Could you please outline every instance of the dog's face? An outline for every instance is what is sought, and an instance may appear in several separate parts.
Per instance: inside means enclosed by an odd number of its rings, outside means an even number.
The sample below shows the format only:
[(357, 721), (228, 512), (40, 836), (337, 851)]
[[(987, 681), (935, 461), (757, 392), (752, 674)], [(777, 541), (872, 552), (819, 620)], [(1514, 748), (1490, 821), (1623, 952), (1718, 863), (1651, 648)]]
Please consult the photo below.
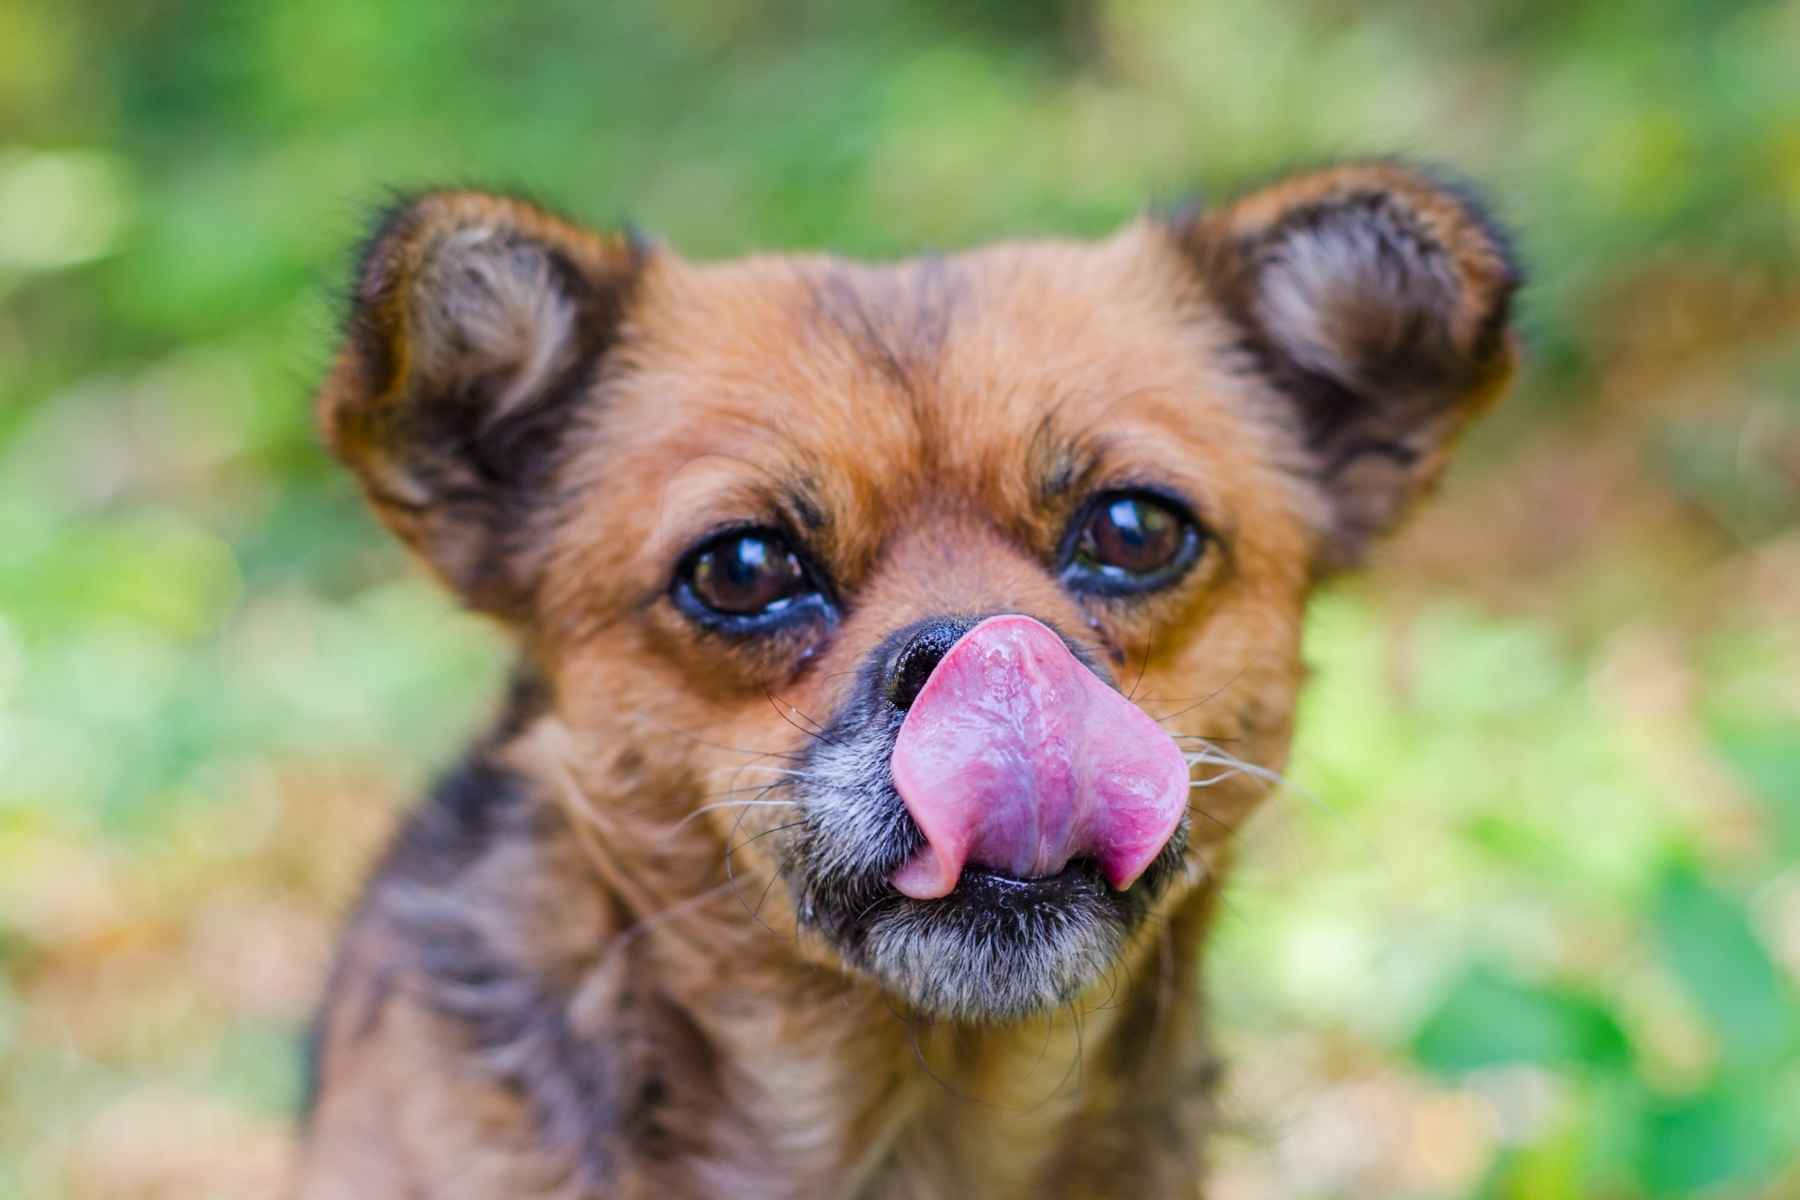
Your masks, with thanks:
[(1106, 974), (1202, 876), (1284, 759), (1297, 680), (1301, 611), (1312, 582), (1351, 561), (1436, 478), (1456, 433), (1500, 388), (1513, 356), (1505, 320), (1515, 276), (1499, 239), (1463, 198), (1411, 172), (1371, 165), (1302, 176), (1212, 214), (1133, 225), (1101, 243), (1025, 243), (877, 268), (806, 256), (693, 266), (666, 250), (586, 233), (519, 202), (469, 194), (433, 194), (397, 212), (374, 237), (359, 276), (349, 340), (320, 402), (327, 433), (384, 518), (463, 597), (515, 627), (577, 749), (580, 794), (613, 854), (703, 889), (682, 861), (730, 872), (761, 922), (800, 930), (796, 951), (866, 974), (924, 1012), (970, 1020), (1005, 1019), (1065, 1002)]

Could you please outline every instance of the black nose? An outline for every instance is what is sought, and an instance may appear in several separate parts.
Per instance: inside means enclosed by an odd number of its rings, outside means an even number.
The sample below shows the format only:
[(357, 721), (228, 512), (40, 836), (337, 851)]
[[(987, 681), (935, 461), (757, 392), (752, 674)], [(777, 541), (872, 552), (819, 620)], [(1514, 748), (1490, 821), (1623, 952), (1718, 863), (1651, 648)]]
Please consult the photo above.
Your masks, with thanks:
[(925, 620), (896, 635), (897, 648), (889, 656), (884, 691), (890, 702), (902, 710), (909, 709), (932, 672), (954, 644), (976, 623), (964, 618), (937, 617)]

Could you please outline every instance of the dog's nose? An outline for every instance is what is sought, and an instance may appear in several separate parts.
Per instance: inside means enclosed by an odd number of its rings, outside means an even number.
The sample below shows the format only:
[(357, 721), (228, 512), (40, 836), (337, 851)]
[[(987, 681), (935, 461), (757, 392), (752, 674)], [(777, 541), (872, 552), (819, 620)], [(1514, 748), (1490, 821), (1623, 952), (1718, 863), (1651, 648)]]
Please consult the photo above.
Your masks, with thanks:
[(884, 694), (901, 711), (909, 709), (935, 668), (958, 640), (974, 626), (974, 621), (960, 618), (935, 617), (920, 622), (905, 634), (889, 661)]

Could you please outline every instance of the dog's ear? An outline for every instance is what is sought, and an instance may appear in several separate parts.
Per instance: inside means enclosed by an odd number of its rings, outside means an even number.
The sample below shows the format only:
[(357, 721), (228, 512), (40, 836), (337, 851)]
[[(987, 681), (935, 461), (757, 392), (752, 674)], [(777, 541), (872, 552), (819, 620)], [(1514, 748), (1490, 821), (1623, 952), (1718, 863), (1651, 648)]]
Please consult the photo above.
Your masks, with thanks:
[(379, 517), (474, 607), (504, 617), (518, 617), (531, 600), (540, 517), (554, 506), (557, 470), (570, 435), (620, 337), (633, 290), (647, 261), (645, 248), (628, 238), (592, 234), (520, 200), (469, 192), (437, 192), (398, 205), (378, 224), (357, 266), (344, 346), (319, 396), (318, 415), (330, 448), (356, 473)]
[(1189, 215), (1172, 222), (1178, 243), (1201, 273), (1203, 289), (1225, 310), (1249, 364), (1277, 388), (1326, 504), (1317, 571), (1322, 574), (1359, 562), (1371, 538), (1392, 526), (1440, 474), (1458, 431), (1504, 389), (1517, 354), (1508, 316), (1519, 277), (1506, 238), (1465, 190), (1389, 163), (1337, 167), (1292, 177), (1219, 210)]

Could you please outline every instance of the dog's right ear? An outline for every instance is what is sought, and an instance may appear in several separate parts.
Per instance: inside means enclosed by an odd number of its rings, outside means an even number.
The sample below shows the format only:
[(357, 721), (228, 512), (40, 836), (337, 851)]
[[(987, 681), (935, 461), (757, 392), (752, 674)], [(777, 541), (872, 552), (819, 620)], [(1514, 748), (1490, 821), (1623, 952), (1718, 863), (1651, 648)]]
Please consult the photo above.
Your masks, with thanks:
[(331, 449), (354, 471), (380, 518), (473, 607), (504, 617), (517, 617), (529, 606), (535, 586), (536, 517), (552, 508), (566, 442), (620, 338), (634, 288), (644, 269), (648, 251), (629, 237), (593, 234), (520, 200), (470, 192), (437, 192), (400, 205), (379, 222), (358, 265), (344, 346), (318, 398), (318, 416)]
[(1441, 475), (1460, 431), (1501, 394), (1518, 356), (1510, 309), (1520, 276), (1506, 237), (1467, 191), (1413, 168), (1380, 162), (1352, 164), (1291, 176), (1215, 211), (1188, 214), (1170, 224), (1175, 243), (1233, 327), (1243, 364), (1273, 385), (1305, 458), (1303, 469), (1323, 502), (1314, 570), (1320, 576), (1358, 563), (1372, 539), (1392, 528)]

